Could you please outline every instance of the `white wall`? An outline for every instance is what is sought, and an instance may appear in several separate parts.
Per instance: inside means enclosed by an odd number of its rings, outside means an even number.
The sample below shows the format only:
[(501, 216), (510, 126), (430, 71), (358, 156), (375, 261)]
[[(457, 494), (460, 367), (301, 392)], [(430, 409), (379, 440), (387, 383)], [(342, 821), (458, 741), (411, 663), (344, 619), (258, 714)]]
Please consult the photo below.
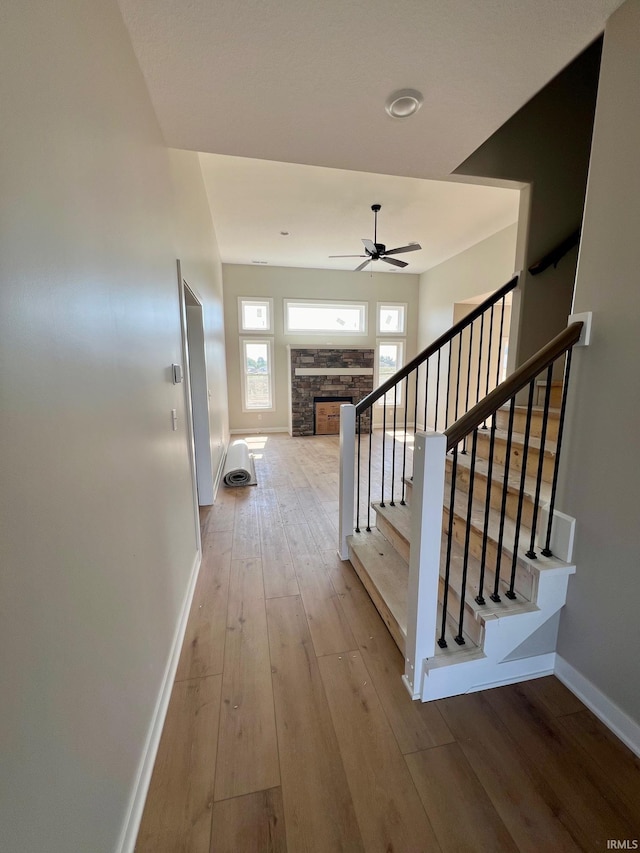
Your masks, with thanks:
[[(308, 346), (323, 345), (329, 342), (337, 346), (376, 347), (376, 302), (391, 302), (408, 303), (405, 362), (415, 355), (418, 320), (418, 276), (410, 274), (374, 273), (271, 267), (224, 264), (223, 268), (225, 321), (227, 333), (227, 358), (229, 393), (229, 419), (231, 428), (254, 431), (266, 428), (287, 430), (289, 421), (289, 384), (287, 368), (287, 344)], [(237, 298), (240, 296), (249, 297), (270, 296), (274, 298), (275, 411), (262, 413), (260, 420), (257, 413), (242, 413)], [(368, 302), (368, 334), (364, 336), (284, 335), (284, 298), (354, 300)]]
[[(225, 440), (224, 373), (219, 296), (220, 279), (210, 223), (201, 222), (200, 236), (209, 235), (205, 262), (198, 264), (196, 247), (185, 244), (175, 226), (182, 204), (173, 202), (172, 169), (115, 0), (25, 2), (4, 4), (0, 32), (0, 187), (0, 404), (4, 419), (0, 436), (0, 681), (1, 685), (0, 848), (4, 853), (113, 852), (122, 828), (196, 554), (195, 522), (185, 428), (184, 386), (171, 385), (169, 366), (182, 360), (175, 257), (183, 253), (186, 275), (206, 296), (212, 347), (218, 358), (214, 418), (218, 441)], [(171, 408), (178, 409), (179, 431), (171, 431)], [(195, 172), (184, 178), (204, 197)], [(189, 195), (185, 181), (177, 197)]]
[[(513, 277), (518, 225), (515, 223), (422, 274), (419, 285), (419, 307), (418, 352), (426, 347), (453, 325), (455, 304), (496, 290)], [(429, 409), (435, 411), (435, 383), (430, 379)], [(440, 396), (438, 428), (444, 421), (444, 392)], [(441, 361), (441, 377), (445, 377), (448, 364), (444, 357)], [(420, 394), (418, 410), (424, 412), (424, 395)], [(435, 425), (429, 417), (429, 427)], [(505, 334), (509, 330), (505, 324)]]
[(640, 528), (638, 524), (640, 452), (637, 427), (640, 422), (640, 386), (638, 382), (640, 295), (638, 275), (638, 223), (640, 219), (640, 171), (637, 164), (640, 147), (640, 113), (637, 106), (640, 87), (640, 3), (630, 0), (607, 22), (576, 290), (574, 311), (593, 311), (593, 343), (588, 349), (576, 350), (570, 394), (563, 470), (561, 507), (577, 518), (576, 552), (577, 574), (570, 582), (568, 602), (562, 614), (558, 653), (640, 725), (640, 667), (638, 660), (640, 633), (638, 610), (640, 583)]

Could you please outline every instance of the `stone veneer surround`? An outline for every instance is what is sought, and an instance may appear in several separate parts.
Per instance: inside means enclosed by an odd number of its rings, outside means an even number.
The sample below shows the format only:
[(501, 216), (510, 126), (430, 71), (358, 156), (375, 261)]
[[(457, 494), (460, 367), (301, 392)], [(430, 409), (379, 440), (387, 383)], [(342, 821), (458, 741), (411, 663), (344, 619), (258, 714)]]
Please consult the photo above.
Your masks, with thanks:
[[(296, 436), (314, 435), (314, 397), (345, 397), (347, 403), (351, 397), (354, 405), (373, 390), (375, 352), (373, 348), (340, 347), (290, 347), (291, 400), (291, 435)], [(314, 375), (301, 375), (296, 372), (306, 370), (320, 371), (326, 370), (332, 373)], [(361, 425), (363, 432), (369, 430), (369, 413), (362, 417)], [(333, 372), (342, 368), (346, 370), (345, 374)]]

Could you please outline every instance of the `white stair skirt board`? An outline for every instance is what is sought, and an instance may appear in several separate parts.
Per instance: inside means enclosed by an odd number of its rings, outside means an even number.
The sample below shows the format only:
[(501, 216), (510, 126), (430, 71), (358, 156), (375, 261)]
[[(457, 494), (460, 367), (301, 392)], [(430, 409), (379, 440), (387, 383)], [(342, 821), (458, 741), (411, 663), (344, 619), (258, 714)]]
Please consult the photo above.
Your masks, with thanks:
[(501, 616), (489, 615), (482, 620), (483, 628), (482, 656), (456, 661), (457, 654), (435, 656), (425, 661), (421, 700), (427, 701), (476, 691), (496, 686), (553, 674), (555, 665), (555, 652), (551, 651), (522, 658), (510, 659), (510, 655), (550, 620), (554, 618), (565, 602), (569, 576), (575, 572), (575, 566), (544, 569), (539, 576), (533, 599), (538, 609), (532, 611)]
[(640, 758), (640, 725), (614, 703), (588, 679), (568, 663), (564, 658), (557, 654), (554, 673), (558, 679), (574, 693), (601, 721), (608, 728), (636, 755)]
[(201, 551), (194, 556), (194, 561), (166, 666), (165, 672), (147, 734), (134, 784), (130, 796), (128, 809), (116, 849), (117, 853), (133, 853), (148, 791), (175, 678), (201, 563)]

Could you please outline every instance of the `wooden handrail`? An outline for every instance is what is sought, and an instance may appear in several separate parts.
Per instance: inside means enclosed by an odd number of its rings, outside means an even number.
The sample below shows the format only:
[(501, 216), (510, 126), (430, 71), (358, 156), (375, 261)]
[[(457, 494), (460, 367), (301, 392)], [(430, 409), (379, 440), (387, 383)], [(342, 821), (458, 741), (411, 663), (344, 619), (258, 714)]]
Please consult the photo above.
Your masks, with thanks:
[(577, 342), (582, 330), (583, 322), (575, 322), (566, 328), (522, 365), (502, 383), (447, 429), (443, 432), (447, 438), (447, 449), (450, 450), (454, 447), (528, 384), (540, 373)]
[(518, 276), (516, 275), (509, 281), (476, 307), (467, 315), (438, 338), (380, 386), (360, 401), (356, 406), (356, 416), (360, 415), (369, 408), (388, 391), (405, 378), (415, 369), (466, 328), (486, 311), (498, 302), (518, 285)]

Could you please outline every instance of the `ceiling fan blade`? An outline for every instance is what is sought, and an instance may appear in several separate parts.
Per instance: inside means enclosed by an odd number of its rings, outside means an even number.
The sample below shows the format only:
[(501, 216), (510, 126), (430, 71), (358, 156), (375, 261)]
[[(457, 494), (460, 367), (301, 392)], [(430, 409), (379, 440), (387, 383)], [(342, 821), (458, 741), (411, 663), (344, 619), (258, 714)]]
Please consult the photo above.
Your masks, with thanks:
[(380, 259), (387, 263), (399, 267), (403, 268), (409, 265), (407, 262), (401, 261), (394, 258), (388, 258), (385, 256)]
[(363, 258), (368, 257), (367, 255), (357, 254), (355, 255), (335, 255), (327, 256), (330, 258)]
[(362, 239), (362, 241), (364, 245), (366, 250), (372, 254), (375, 254), (377, 250), (376, 249), (375, 243), (368, 239)]
[(385, 251), (384, 255), (392, 255), (419, 250), (422, 248), (419, 244), (415, 243)]
[(357, 267), (356, 267), (354, 271), (360, 271), (362, 270), (369, 264), (372, 259), (371, 258), (367, 258), (366, 260)]

